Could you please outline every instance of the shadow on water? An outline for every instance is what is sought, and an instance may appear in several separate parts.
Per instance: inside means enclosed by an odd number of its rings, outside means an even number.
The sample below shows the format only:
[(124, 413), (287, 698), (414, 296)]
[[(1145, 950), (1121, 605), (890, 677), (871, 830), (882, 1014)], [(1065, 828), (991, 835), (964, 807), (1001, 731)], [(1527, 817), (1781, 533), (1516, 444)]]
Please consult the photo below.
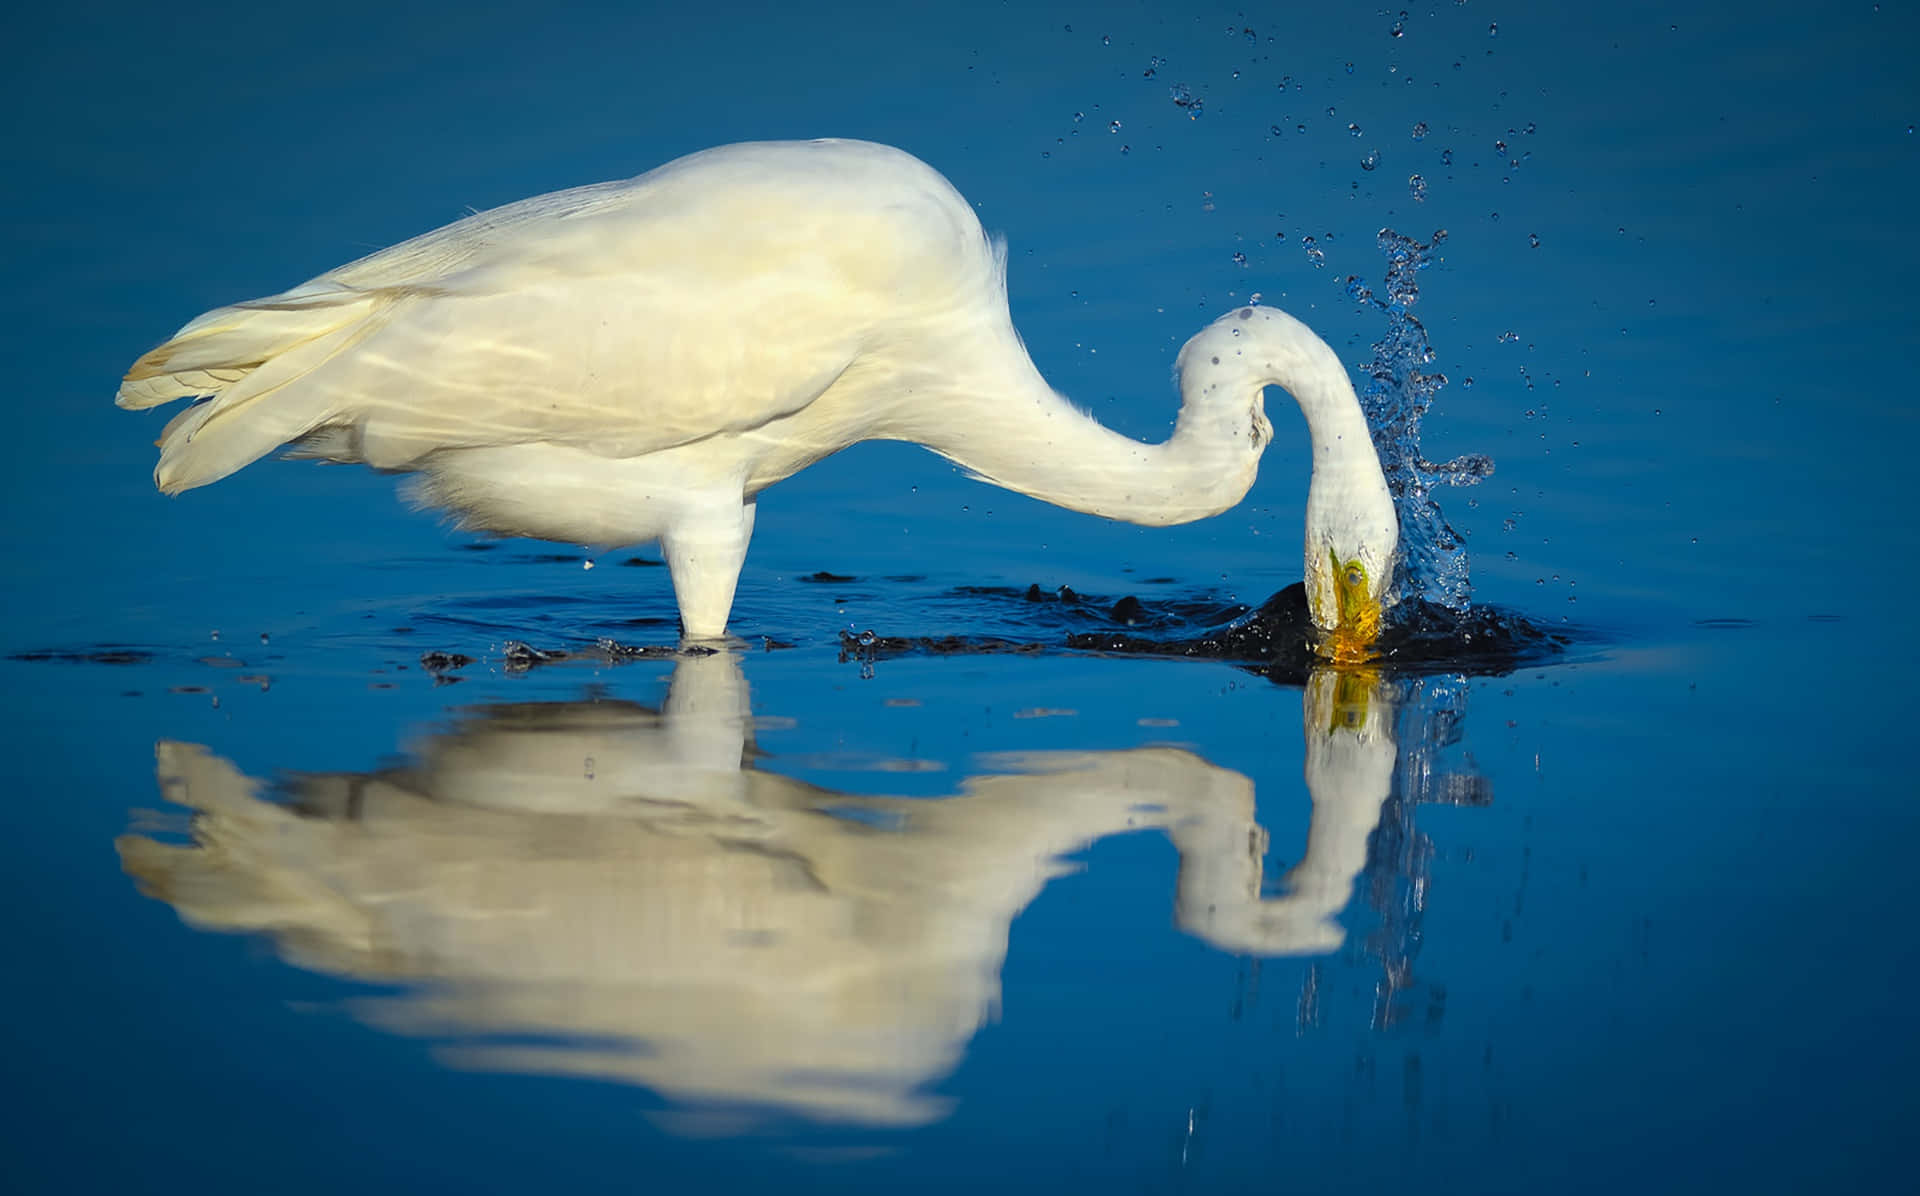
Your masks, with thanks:
[[(1315, 670), (1303, 691), (1304, 774), (1312, 809), (1302, 858), (1280, 876), (1271, 876), (1251, 778), (1178, 748), (992, 755), (947, 798), (853, 796), (761, 768), (741, 656), (731, 652), (681, 654), (660, 709), (615, 700), (474, 706), (414, 740), (400, 764), (371, 772), (295, 775), (269, 787), (201, 745), (164, 741), (157, 752), (160, 791), (193, 815), (184, 843), (128, 833), (117, 844), (125, 872), (196, 928), (265, 934), (294, 965), (396, 989), (349, 1002), (356, 1016), (390, 1032), (431, 1038), (451, 1066), (616, 1080), (646, 1087), (671, 1102), (662, 1122), (692, 1132), (747, 1128), (768, 1114), (873, 1126), (914, 1126), (943, 1118), (951, 1104), (933, 1091), (997, 1007), (1012, 923), (1075, 854), (1110, 836), (1151, 829), (1166, 835), (1180, 855), (1171, 898), (1178, 928), (1223, 952), (1256, 957), (1344, 955), (1375, 974), (1368, 1021), (1384, 1030), (1418, 1007), (1430, 1023), (1444, 1013), (1439, 992), (1414, 980), (1432, 849), (1412, 824), (1417, 804), (1487, 805), (1485, 780), (1440, 759), (1459, 740), (1467, 689), (1460, 678), (1392, 678), (1370, 671)], [(1315, 962), (1299, 994), (1298, 1032), (1309, 1035), (1352, 984), (1326, 985)]]

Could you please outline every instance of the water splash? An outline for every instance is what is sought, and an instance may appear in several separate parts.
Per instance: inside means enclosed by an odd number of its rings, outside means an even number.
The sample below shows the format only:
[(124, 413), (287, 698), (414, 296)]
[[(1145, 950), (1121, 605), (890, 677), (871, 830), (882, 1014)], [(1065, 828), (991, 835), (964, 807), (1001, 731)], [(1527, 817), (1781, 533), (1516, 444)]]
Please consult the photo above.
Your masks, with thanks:
[(1445, 374), (1427, 369), (1436, 358), (1422, 323), (1411, 311), (1418, 298), (1417, 274), (1431, 263), (1431, 252), (1447, 238), (1444, 229), (1436, 232), (1426, 245), (1389, 229), (1380, 230), (1377, 243), (1388, 262), (1381, 295), (1354, 276), (1347, 281), (1350, 297), (1383, 310), (1387, 316), (1386, 334), (1374, 344), (1368, 384), (1360, 397), (1399, 514), (1402, 562), (1392, 595), (1396, 602), (1417, 598), (1459, 614), (1469, 609), (1471, 588), (1467, 553), (1461, 537), (1448, 523), (1433, 496), (1435, 485), (1471, 485), (1492, 473), (1493, 461), (1483, 454), (1466, 454), (1444, 463), (1429, 462), (1421, 453), (1420, 424), (1435, 395), (1447, 384)]

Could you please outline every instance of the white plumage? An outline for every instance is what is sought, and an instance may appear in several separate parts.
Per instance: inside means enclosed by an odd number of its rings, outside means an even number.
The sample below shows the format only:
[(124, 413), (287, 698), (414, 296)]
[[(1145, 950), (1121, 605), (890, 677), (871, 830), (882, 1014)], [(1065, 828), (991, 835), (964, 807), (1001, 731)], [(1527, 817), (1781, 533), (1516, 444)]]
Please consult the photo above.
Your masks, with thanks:
[(1377, 612), (1398, 537), (1391, 503), (1347, 374), (1331, 350), (1299, 322), (1271, 308), (1239, 308), (1201, 332), (1180, 353), (1182, 404), (1172, 439), (1150, 446), (1110, 432), (1054, 392), (1035, 370), (1007, 314), (1004, 247), (988, 238), (968, 204), (939, 173), (902, 151), (856, 140), (737, 144), (690, 155), (633, 179), (540, 196), (471, 217), (324, 274), (282, 294), (208, 311), (133, 365), (117, 398), (135, 409), (203, 395), (164, 429), (155, 483), (169, 495), (215, 481), (286, 444), (298, 455), (418, 473), (416, 496), (474, 529), (608, 547), (660, 540), (690, 638), (723, 635), (760, 490), (863, 438), (917, 441), (990, 482), (1075, 510), (1154, 526), (1183, 522), (1226, 510), (1247, 492), (1270, 434), (1261, 396), (1267, 383), (1287, 387), (1305, 412), (1315, 447), (1306, 561), (1315, 621), (1331, 632), (1344, 621), (1336, 580), (1355, 561)]

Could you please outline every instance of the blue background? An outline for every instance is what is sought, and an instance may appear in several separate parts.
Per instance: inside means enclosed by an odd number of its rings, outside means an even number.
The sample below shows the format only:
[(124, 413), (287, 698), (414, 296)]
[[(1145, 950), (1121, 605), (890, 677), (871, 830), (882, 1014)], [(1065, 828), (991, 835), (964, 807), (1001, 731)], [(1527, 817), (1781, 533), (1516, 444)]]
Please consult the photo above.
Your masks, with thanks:
[[(1098, 1181), (1129, 1191), (1420, 1182), (1471, 1191), (1737, 1183), (1756, 1191), (1879, 1178), (1912, 1105), (1914, 937), (1906, 919), (1908, 609), (1916, 536), (1907, 499), (1920, 92), (1910, 60), (1920, 18), (1903, 4), (1452, 4), (1419, 6), (1010, 5), (448, 6), (59, 6), (11, 19), (0, 323), (12, 385), (1, 649), (13, 653), (133, 642), (155, 653), (138, 667), (1, 662), (15, 776), (7, 885), (10, 1187), (334, 1191), (341, 1185), (705, 1189), (770, 1181), (835, 1188)], [(1309, 321), (1357, 368), (1382, 325), (1344, 286), (1382, 273), (1374, 232), (1450, 233), (1418, 307), (1449, 379), (1426, 429), (1429, 456), (1489, 452), (1497, 474), (1441, 501), (1472, 547), (1476, 596), (1583, 633), (1579, 663), (1474, 684), (1462, 751), (1492, 780), (1492, 807), (1417, 811), (1436, 852), (1421, 967), (1445, 980), (1448, 1015), (1434, 1030), (1370, 1030), (1368, 960), (1340, 956), (1327, 1034), (1296, 1036), (1292, 1002), (1307, 962), (1267, 963), (1260, 1016), (1229, 1017), (1250, 964), (1210, 951), (1170, 926), (1171, 853), (1150, 836), (1103, 841), (1013, 926), (1003, 1012), (943, 1086), (952, 1117), (893, 1135), (795, 1125), (732, 1141), (664, 1135), (638, 1114), (662, 1099), (617, 1085), (442, 1071), (419, 1042), (384, 1036), (337, 1011), (355, 983), (288, 967), (264, 941), (196, 934), (120, 876), (110, 845), (152, 791), (153, 740), (199, 741), (254, 775), (375, 768), (451, 704), (407, 665), (427, 646), (494, 658), (504, 640), (668, 639), (673, 605), (661, 571), (599, 568), (536, 544), (473, 553), (369, 472), (267, 462), (175, 501), (151, 491), (155, 415), (117, 412), (111, 393), (129, 362), (206, 307), (271, 292), (480, 207), (638, 171), (723, 141), (859, 136), (904, 146), (944, 172), (1010, 242), (1014, 320), (1053, 385), (1125, 433), (1158, 440), (1172, 422), (1171, 360), (1186, 336), (1253, 292)], [(1129, 747), (1169, 736), (1253, 779), (1281, 861), (1304, 833), (1298, 695), (1217, 664), (1072, 658), (883, 661), (868, 680), (834, 651), (840, 628), (964, 634), (1019, 616), (952, 596), (960, 584), (1062, 585), (1113, 597), (1166, 575), (1172, 593), (1258, 600), (1297, 577), (1307, 451), (1296, 416), (1274, 407), (1277, 437), (1246, 504), (1212, 521), (1158, 531), (1092, 520), (979, 486), (909, 445), (857, 445), (765, 495), (733, 629), (798, 645), (746, 661), (757, 714), (795, 720), (766, 747), (805, 762), (831, 750), (940, 761), (926, 794), (949, 793), (983, 750)], [(663, 666), (511, 677), (488, 665), (457, 701), (573, 699), (589, 683), (657, 703)], [(901, 792), (898, 776), (766, 765), (838, 789)], [(275, 678), (266, 691), (199, 662), (238, 655)], [(993, 720), (1009, 706), (1076, 709), (1074, 719)], [(794, 584), (821, 568), (861, 579), (842, 588)], [(885, 699), (921, 700), (909, 734)]]

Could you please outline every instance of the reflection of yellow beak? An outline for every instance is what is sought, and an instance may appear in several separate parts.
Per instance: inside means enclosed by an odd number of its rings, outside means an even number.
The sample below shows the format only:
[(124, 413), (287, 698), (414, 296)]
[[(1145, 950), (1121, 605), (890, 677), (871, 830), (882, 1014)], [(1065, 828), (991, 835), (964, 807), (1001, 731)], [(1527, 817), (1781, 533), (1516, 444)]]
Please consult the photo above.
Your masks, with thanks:
[(1312, 678), (1319, 709), (1325, 713), (1326, 734), (1330, 736), (1343, 728), (1358, 733), (1365, 727), (1374, 690), (1379, 678), (1377, 672), (1370, 668), (1342, 669), (1316, 669)]
[(1369, 593), (1367, 568), (1358, 558), (1342, 565), (1331, 552), (1338, 619), (1335, 629), (1326, 635), (1318, 646), (1318, 655), (1335, 663), (1352, 664), (1365, 662), (1373, 657), (1372, 645), (1379, 635), (1382, 607)]

